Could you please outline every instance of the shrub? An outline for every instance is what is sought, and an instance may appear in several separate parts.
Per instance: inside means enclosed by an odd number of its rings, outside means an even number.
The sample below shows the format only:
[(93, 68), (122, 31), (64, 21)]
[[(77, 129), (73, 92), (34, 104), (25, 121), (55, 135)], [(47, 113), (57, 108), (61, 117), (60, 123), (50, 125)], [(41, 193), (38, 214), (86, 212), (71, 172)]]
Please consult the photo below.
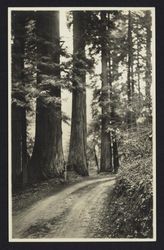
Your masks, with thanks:
[(109, 237), (124, 238), (152, 238), (152, 210), (153, 204), (152, 175), (152, 164), (151, 149), (150, 130), (146, 129), (136, 136), (135, 133), (125, 134), (123, 143), (122, 144), (122, 151), (126, 149), (126, 153), (119, 172), (116, 183), (109, 206), (109, 230), (110, 234)]

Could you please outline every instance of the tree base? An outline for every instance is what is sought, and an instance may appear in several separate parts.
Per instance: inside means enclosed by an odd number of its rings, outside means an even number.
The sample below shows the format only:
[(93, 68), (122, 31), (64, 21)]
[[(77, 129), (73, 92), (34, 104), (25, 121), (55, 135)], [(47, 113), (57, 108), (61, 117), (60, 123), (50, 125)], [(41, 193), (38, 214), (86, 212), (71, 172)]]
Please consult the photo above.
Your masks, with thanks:
[(82, 165), (80, 165), (82, 166), (73, 164), (71, 165), (67, 165), (67, 168), (69, 172), (73, 172), (78, 175), (83, 176), (89, 176), (88, 169)]

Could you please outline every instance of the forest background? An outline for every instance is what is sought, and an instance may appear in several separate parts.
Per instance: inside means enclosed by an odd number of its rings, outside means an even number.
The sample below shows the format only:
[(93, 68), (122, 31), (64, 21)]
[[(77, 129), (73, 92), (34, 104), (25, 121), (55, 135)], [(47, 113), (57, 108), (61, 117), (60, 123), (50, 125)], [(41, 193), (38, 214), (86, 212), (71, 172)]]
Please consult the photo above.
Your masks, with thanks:
[[(45, 178), (62, 177), (66, 162), (67, 168), (83, 176), (89, 173), (87, 159), (90, 159), (89, 168), (101, 172), (117, 173), (119, 168), (119, 175), (114, 193), (117, 201), (122, 200), (125, 193), (134, 197), (139, 195), (140, 202), (134, 202), (130, 209), (134, 207), (138, 214), (134, 216), (137, 226), (128, 234), (137, 237), (143, 237), (152, 235), (151, 223), (152, 219), (152, 199), (153, 195), (152, 182), (153, 175), (152, 166), (152, 93), (152, 50), (152, 19), (150, 10), (126, 11), (111, 10), (113, 11), (99, 11), (79, 12), (84, 23), (82, 27), (76, 14), (67, 13), (67, 25), (71, 31), (72, 19), (76, 24), (73, 31), (74, 47), (69, 51), (62, 46), (66, 41), (59, 34), (59, 25), (55, 27), (58, 37), (56, 41), (56, 53), (51, 58), (52, 48), (52, 40), (57, 38), (50, 28), (48, 35), (46, 22), (52, 22), (51, 17), (48, 21), (40, 12), (36, 18), (33, 12), (28, 12), (24, 15), (13, 14), (13, 18), (23, 19), (24, 26), (20, 27), (16, 26), (19, 22), (13, 21), (13, 42), (12, 56), (13, 60), (12, 91), (13, 101), (12, 136), (12, 155), (16, 159), (12, 158), (13, 188), (19, 188), (29, 183), (36, 182)], [(48, 116), (46, 116), (48, 106), (55, 108), (65, 123), (70, 123), (73, 132), (77, 129), (72, 124), (77, 124), (76, 119), (80, 119), (76, 110), (70, 121), (69, 104), (64, 105), (64, 99), (61, 103), (67, 112), (61, 113), (59, 88), (63, 89), (63, 97), (73, 95), (74, 99), (79, 87), (83, 89), (80, 94), (81, 104), (76, 100), (72, 108), (76, 106), (77, 110), (84, 105), (82, 110), (85, 114), (85, 104), (82, 100), (85, 95), (85, 87), (90, 94), (86, 103), (91, 103), (91, 107), (88, 113), (88, 135), (86, 131), (86, 123), (84, 117), (82, 128), (78, 128), (79, 133), (83, 130), (84, 139), (72, 132), (70, 141), (64, 142), (65, 157), (62, 154), (62, 144), (60, 138), (56, 138), (60, 150), (58, 161), (52, 164), (53, 160), (50, 155), (56, 156), (48, 146), (54, 147), (40, 130), (40, 126), (45, 126), (45, 130), (52, 130), (52, 123), (47, 127)], [(35, 101), (38, 97), (38, 109), (40, 125), (35, 138), (31, 124), (35, 124)], [(84, 146), (76, 152), (75, 148), (79, 145), (79, 137)], [(81, 43), (75, 39), (76, 35), (80, 37), (85, 32)], [(49, 156), (42, 159), (40, 152), (47, 152)], [(129, 216), (129, 224), (134, 225), (134, 220)], [(54, 112), (53, 122), (59, 122)], [(43, 143), (41, 151), (37, 151), (40, 143)], [(140, 214), (144, 214), (145, 222), (140, 218)], [(115, 237), (119, 236), (120, 230), (116, 230)], [(43, 21), (37, 22), (40, 14)], [(25, 44), (22, 39), (22, 30), (25, 38)], [(139, 224), (143, 229), (143, 233), (140, 227), (136, 230)], [(25, 62), (22, 69), (22, 58)], [(44, 99), (45, 103), (43, 107), (41, 103)], [(63, 133), (64, 138), (69, 137), (69, 131), (66, 137)], [(64, 131), (68, 125), (63, 125)], [(42, 139), (37, 145), (37, 139)], [(32, 154), (33, 147), (37, 149)], [(25, 118), (24, 123), (19, 123)], [(23, 136), (19, 131), (24, 131)], [(47, 45), (47, 49), (42, 48)], [(100, 63), (102, 68), (100, 73)], [(55, 72), (55, 77), (51, 72)], [(83, 155), (78, 157), (74, 155)], [(124, 210), (126, 210), (126, 201)]]

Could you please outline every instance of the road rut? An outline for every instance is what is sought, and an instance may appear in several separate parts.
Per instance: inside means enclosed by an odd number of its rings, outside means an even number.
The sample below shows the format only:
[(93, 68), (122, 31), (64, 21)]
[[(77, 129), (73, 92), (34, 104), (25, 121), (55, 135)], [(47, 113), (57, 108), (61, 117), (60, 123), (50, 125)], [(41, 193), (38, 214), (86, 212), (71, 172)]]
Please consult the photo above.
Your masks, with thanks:
[(110, 194), (113, 188), (115, 182), (115, 178), (111, 176), (106, 177), (99, 177), (95, 179), (89, 180), (84, 181), (73, 185), (54, 195), (44, 199), (38, 202), (34, 205), (25, 211), (17, 215), (13, 216), (12, 222), (13, 226), (13, 238), (21, 239), (25, 238), (29, 239), (48, 238), (90, 238), (95, 237), (94, 229), (97, 224), (99, 220), (99, 216), (103, 211), (104, 202)]

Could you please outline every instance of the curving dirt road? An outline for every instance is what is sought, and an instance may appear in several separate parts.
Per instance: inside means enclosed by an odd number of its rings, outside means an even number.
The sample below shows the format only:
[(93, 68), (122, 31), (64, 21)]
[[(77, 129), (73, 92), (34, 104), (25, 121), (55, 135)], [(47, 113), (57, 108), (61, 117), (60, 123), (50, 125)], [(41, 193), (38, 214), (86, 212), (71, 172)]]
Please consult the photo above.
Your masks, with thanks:
[(89, 180), (84, 181), (67, 188), (64, 190), (52, 196), (42, 200), (38, 202), (34, 205), (25, 211), (19, 214), (14, 216), (12, 221), (13, 225), (13, 238), (21, 239), (24, 238), (87, 238), (97, 237), (94, 234), (95, 225), (98, 224), (99, 219), (100, 215), (103, 211), (103, 207), (105, 202), (111, 191), (115, 182), (115, 178), (111, 176), (106, 177), (100, 177), (95, 179)]

